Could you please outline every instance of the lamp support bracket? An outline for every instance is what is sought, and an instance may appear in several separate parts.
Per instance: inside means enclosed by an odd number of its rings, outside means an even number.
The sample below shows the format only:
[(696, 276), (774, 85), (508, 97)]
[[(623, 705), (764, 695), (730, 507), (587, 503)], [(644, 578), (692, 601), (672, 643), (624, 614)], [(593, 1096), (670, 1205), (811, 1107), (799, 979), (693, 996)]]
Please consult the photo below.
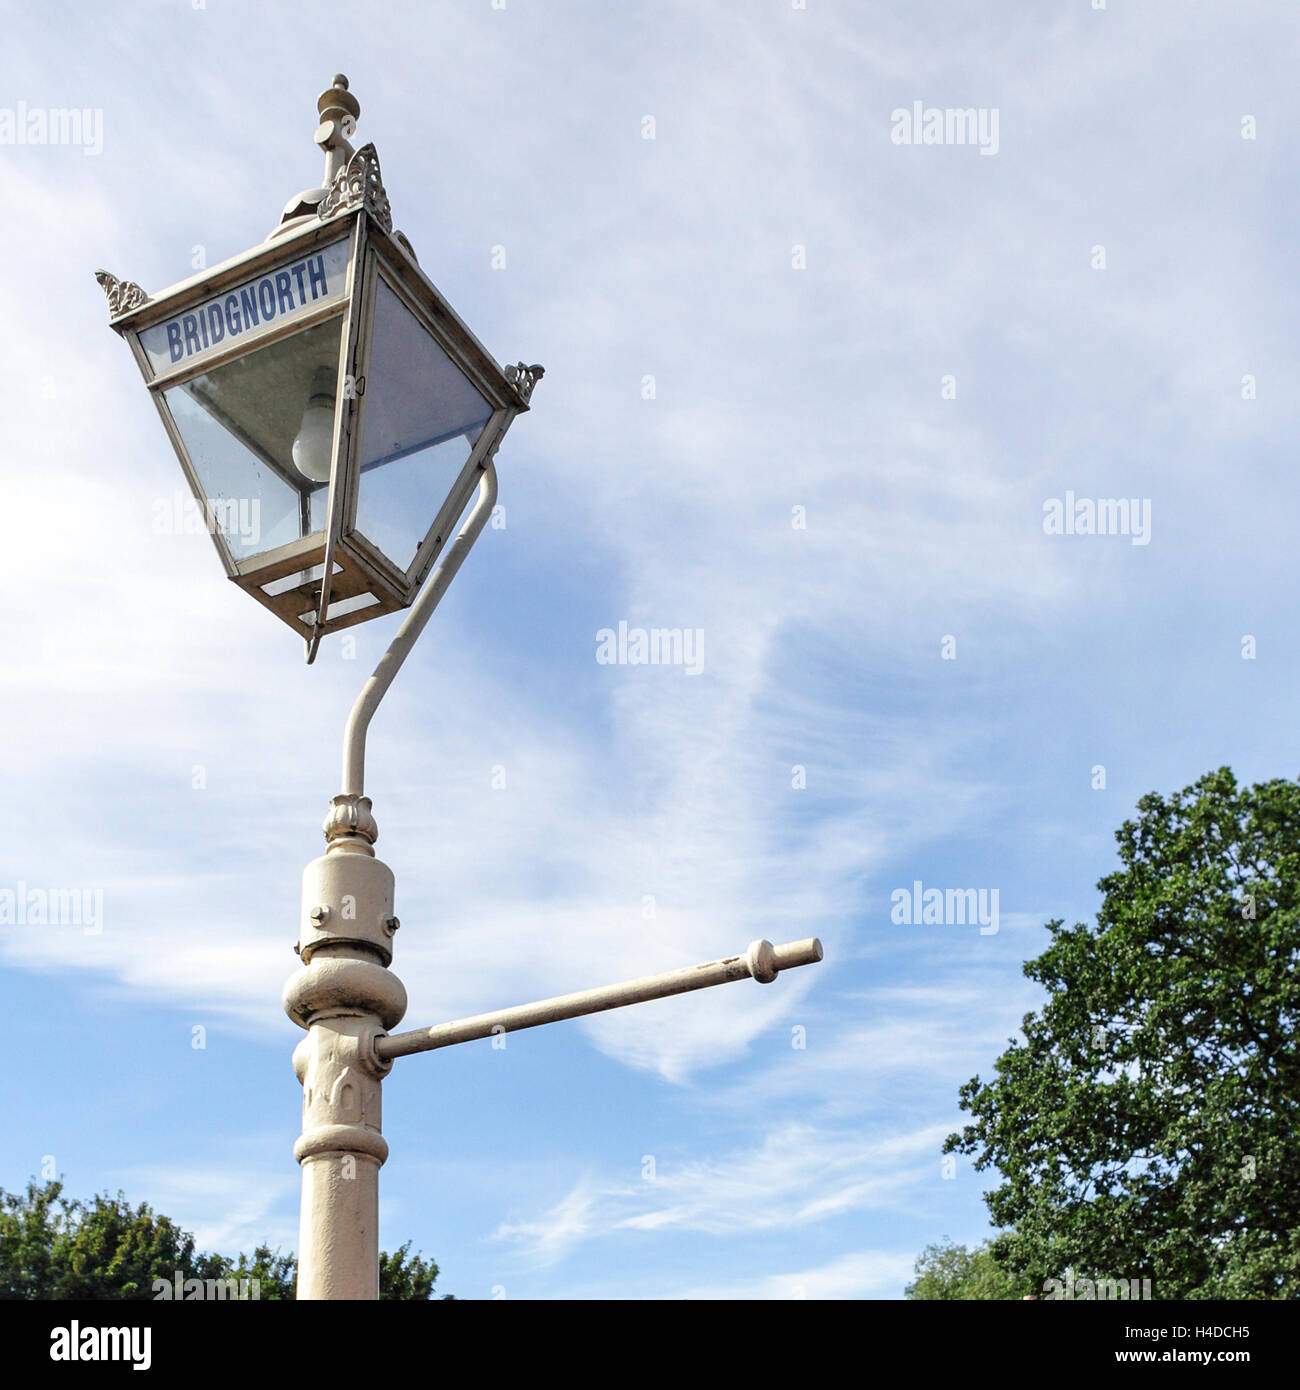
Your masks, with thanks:
[(430, 576), (398, 632), (354, 703), (345, 728), (342, 764), (342, 796), (363, 797), (366, 734), (373, 715), (489, 518), (496, 503), (498, 488), (494, 460), (488, 457), (483, 465), (475, 504), (452, 544)]

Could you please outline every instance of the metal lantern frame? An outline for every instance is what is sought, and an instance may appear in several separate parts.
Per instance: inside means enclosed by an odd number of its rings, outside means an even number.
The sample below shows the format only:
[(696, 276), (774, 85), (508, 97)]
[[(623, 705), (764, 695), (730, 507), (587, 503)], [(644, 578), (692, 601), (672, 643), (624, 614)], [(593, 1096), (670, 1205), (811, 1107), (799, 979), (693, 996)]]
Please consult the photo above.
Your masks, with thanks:
[[(355, 151), (313, 212), (290, 218), (264, 243), (150, 299), (138, 287), (99, 273), (113, 313), (111, 326), (129, 343), (229, 578), (277, 615), (306, 641), (309, 662), (324, 635), (410, 606), (439, 557), (514, 418), (529, 409), (529, 397), (543, 369), (521, 363), (501, 368), (419, 266), (406, 238), (394, 231), (373, 145)], [(166, 396), (169, 389), (342, 316), (325, 526), (311, 532), (304, 512), (301, 537), (243, 560), (231, 552)], [(357, 528), (366, 409), (366, 382), (371, 373), (377, 303), (381, 281), (483, 398), (492, 412), (408, 567), (403, 567)], [(156, 369), (140, 339), (150, 331), (346, 241), (346, 276), (343, 292), (284, 320), (261, 323), (175, 364)], [(244, 443), (308, 505), (298, 481), (288, 476), (284, 465), (245, 439)]]

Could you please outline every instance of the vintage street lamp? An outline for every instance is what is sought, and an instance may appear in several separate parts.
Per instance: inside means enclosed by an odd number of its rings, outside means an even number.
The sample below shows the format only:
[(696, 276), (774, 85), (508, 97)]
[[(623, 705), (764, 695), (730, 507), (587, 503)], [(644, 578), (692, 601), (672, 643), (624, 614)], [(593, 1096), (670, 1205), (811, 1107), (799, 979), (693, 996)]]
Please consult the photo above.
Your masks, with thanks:
[(381, 1084), (397, 1057), (741, 979), (772, 982), (779, 971), (822, 959), (816, 938), (777, 947), (757, 940), (742, 954), (702, 965), (394, 1035), (407, 1005), (405, 989), (390, 968), (395, 930), (393, 873), (373, 855), (378, 830), (364, 788), (365, 738), (374, 712), (489, 517), (498, 495), (494, 456), (513, 418), (528, 409), (541, 366), (498, 366), (420, 268), (408, 239), (394, 230), (374, 147), (349, 144), (361, 108), (340, 74), (318, 100), (317, 142), (325, 152), (324, 184), (294, 197), (264, 244), (154, 297), (100, 270), (113, 328), (129, 342), (229, 576), (304, 638), (309, 663), (326, 634), (408, 606), (411, 611), (353, 707), (345, 730), (341, 787), (324, 822), (327, 851), (305, 869), (297, 954), (303, 963), (282, 992), (285, 1011), (307, 1032), (294, 1051), (294, 1070), (303, 1086), (303, 1132), (293, 1150), (303, 1170), (297, 1297), (370, 1300), (378, 1297), (378, 1171), (389, 1152), (381, 1131)]
[(354, 150), (347, 140), (361, 108), (341, 75), (319, 99), (318, 141), (326, 151), (325, 186), (294, 198), (266, 243), (152, 298), (100, 271), (118, 332), (130, 343), (229, 576), (304, 637), (311, 661), (323, 635), (411, 605), (514, 417), (526, 409), (541, 367), (499, 367), (420, 269), (407, 238), (395, 232), (373, 145)]

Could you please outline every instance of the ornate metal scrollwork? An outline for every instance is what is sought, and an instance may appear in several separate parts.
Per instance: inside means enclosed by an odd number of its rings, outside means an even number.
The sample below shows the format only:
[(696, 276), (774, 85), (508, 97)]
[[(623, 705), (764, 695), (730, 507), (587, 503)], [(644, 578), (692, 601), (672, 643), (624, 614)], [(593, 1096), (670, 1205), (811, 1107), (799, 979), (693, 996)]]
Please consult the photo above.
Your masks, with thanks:
[(505, 366), (504, 373), (507, 379), (515, 388), (524, 404), (528, 404), (536, 384), (544, 375), (544, 367), (539, 364), (528, 365), (521, 363)]
[(342, 211), (348, 211), (363, 205), (376, 219), (387, 233), (392, 231), (391, 207), (383, 185), (377, 153), (374, 144), (370, 143), (356, 150), (338, 173), (318, 208), (318, 216), (324, 221)]
[(148, 302), (149, 297), (140, 285), (127, 281), (120, 281), (104, 270), (97, 270), (94, 275), (106, 295), (111, 318), (116, 318)]

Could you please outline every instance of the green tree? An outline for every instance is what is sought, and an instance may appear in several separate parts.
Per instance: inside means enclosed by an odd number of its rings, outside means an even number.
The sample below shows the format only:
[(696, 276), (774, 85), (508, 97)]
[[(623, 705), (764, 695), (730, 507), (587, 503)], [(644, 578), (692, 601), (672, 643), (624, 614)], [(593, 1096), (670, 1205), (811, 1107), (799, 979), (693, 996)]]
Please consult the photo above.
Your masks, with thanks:
[(917, 1259), (914, 1271), (916, 1278), (905, 1288), (905, 1297), (914, 1300), (966, 1300), (1005, 1301), (1022, 1299), (1022, 1286), (996, 1263), (989, 1241), (972, 1249), (946, 1240), (928, 1246)]
[(171, 1280), (177, 1269), (187, 1278), (218, 1278), (222, 1261), (196, 1252), (193, 1237), (143, 1204), (134, 1210), (119, 1193), (116, 1199), (101, 1194), (88, 1203), (64, 1197), (61, 1182), (51, 1181), (39, 1186), (32, 1180), (23, 1195), (0, 1191), (0, 1299), (152, 1299), (154, 1279)]
[(1024, 972), (1047, 989), (1049, 1001), (1023, 1021), (1024, 1041), (1011, 1040), (988, 1084), (976, 1076), (961, 1091), (961, 1105), (974, 1119), (944, 1147), (975, 1156), (976, 1167), (1000, 1169), (1002, 1184), (985, 1197), (995, 1226), (1009, 1228), (992, 1243), (997, 1263), (1041, 1289), (1052, 1278), (1150, 1279), (1155, 1299), (1300, 1297), (1300, 1070), (1295, 1041), (1300, 949), (1300, 784), (1279, 779), (1241, 790), (1229, 768), (1222, 768), (1168, 799), (1150, 793), (1117, 833), (1122, 868), (1098, 883), (1104, 897), (1095, 925), (1048, 923), (1052, 943)]
[(379, 1269), (380, 1298), (407, 1301), (432, 1300), (434, 1284), (439, 1271), (434, 1261), (424, 1261), (418, 1254), (408, 1257), (409, 1241), (392, 1254), (381, 1253)]
[[(260, 1245), (251, 1256), (241, 1253), (236, 1260), (196, 1251), (194, 1237), (144, 1203), (134, 1209), (121, 1192), (114, 1198), (102, 1193), (88, 1202), (64, 1196), (61, 1181), (30, 1182), (22, 1195), (0, 1191), (0, 1299), (153, 1299), (155, 1279), (173, 1285), (178, 1271), (183, 1280), (258, 1280), (261, 1300), (290, 1300), (295, 1296), (296, 1258)], [(409, 1253), (409, 1242), (393, 1254), (380, 1254), (380, 1299), (430, 1300), (438, 1271), (435, 1263)]]
[(286, 1255), (277, 1250), (273, 1252), (265, 1245), (258, 1245), (250, 1258), (242, 1252), (235, 1263), (227, 1262), (222, 1277), (241, 1281), (245, 1279), (258, 1281), (258, 1296), (261, 1301), (282, 1301), (295, 1299), (296, 1286), (296, 1258), (292, 1254)]

